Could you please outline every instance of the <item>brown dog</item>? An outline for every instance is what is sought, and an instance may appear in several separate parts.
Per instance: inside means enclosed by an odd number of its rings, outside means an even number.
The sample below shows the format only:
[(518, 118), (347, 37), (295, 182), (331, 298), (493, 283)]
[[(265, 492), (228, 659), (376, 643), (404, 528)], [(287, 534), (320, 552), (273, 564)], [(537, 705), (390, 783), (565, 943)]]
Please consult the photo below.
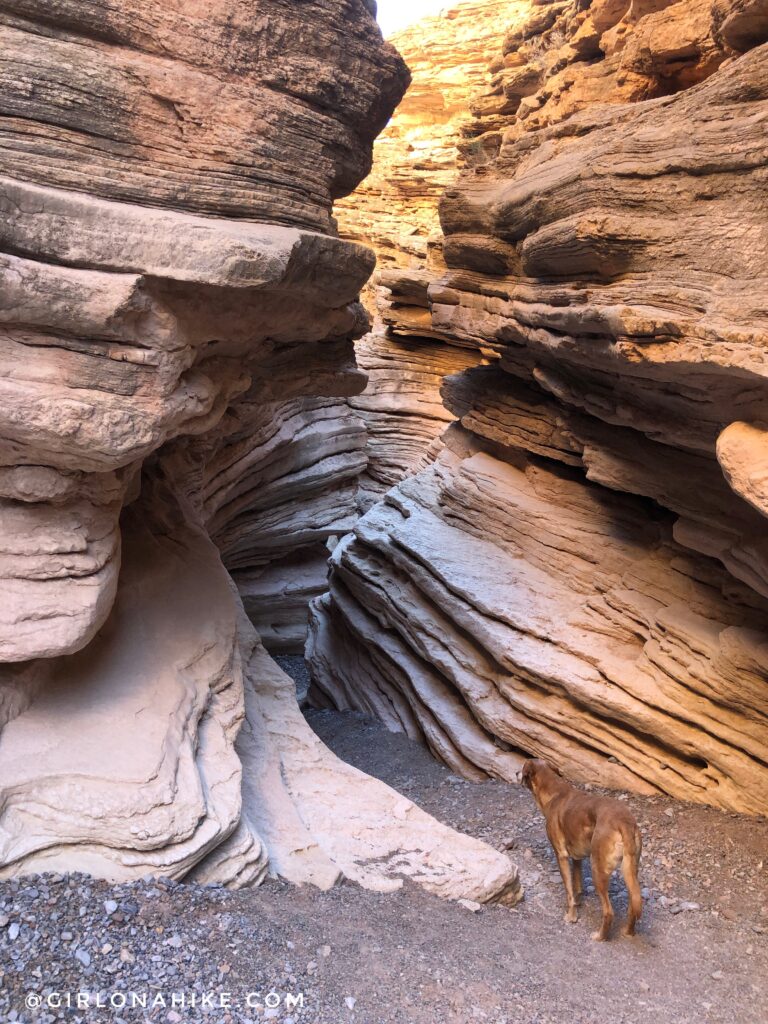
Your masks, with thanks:
[(609, 798), (594, 796), (574, 788), (541, 759), (529, 759), (524, 763), (520, 776), (521, 783), (529, 788), (545, 817), (547, 834), (557, 858), (567, 895), (566, 921), (574, 924), (578, 919), (577, 907), (581, 902), (583, 889), (582, 874), (582, 859), (588, 855), (591, 861), (592, 879), (602, 905), (602, 921), (600, 929), (591, 936), (602, 942), (608, 938), (614, 915), (609, 893), (610, 876), (620, 864), (629, 896), (629, 907), (625, 933), (632, 936), (642, 911), (642, 899), (638, 877), (638, 868), (642, 846), (640, 831), (634, 817), (622, 804)]

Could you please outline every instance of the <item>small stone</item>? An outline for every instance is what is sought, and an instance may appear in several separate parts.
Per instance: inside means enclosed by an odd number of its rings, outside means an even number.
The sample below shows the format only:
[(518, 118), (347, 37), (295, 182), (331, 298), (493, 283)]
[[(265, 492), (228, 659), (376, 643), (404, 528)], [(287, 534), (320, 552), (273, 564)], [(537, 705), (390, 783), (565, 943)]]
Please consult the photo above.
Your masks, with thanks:
[(317, 951), (319, 955), (326, 958), (330, 956), (331, 950), (330, 945), (322, 945)]
[(670, 818), (674, 816), (674, 812), (673, 808), (669, 808), (665, 809), (664, 814)]
[(82, 948), (78, 948), (75, 952), (75, 958), (82, 964), (86, 967), (90, 966), (91, 960), (90, 954), (86, 950)]
[(111, 952), (113, 948), (112, 944), (106, 942), (101, 948), (101, 954), (105, 955)]
[(456, 902), (463, 907), (473, 913), (476, 913), (482, 909), (482, 905), (474, 901), (463, 898), (461, 898)]
[(348, 1009), (353, 1010), (355, 1006), (357, 1001), (355, 997), (347, 996), (344, 1001)]
[(8, 931), (8, 937), (10, 941), (15, 941), (18, 936), (20, 932), (20, 927), (18, 923), (14, 922), (9, 926)]
[(166, 945), (170, 946), (177, 949), (182, 947), (183, 943), (182, 938), (177, 934), (175, 934), (166, 941)]
[(119, 957), (121, 962), (129, 964), (135, 963), (135, 956), (127, 948), (123, 947), (120, 952)]
[(719, 970), (712, 972), (711, 977), (715, 980), (722, 980), (724, 976), (723, 970)]
[(699, 904), (697, 902), (689, 901), (682, 901), (679, 905), (680, 909), (686, 911), (697, 911), (701, 909)]
[(173, 1024), (179, 1024), (182, 1019), (181, 1015), (175, 1010), (170, 1010), (167, 1015), (167, 1020)]
[(118, 908), (118, 902), (112, 899), (109, 899), (104, 902), (104, 906), (106, 913), (110, 916), (116, 912)]

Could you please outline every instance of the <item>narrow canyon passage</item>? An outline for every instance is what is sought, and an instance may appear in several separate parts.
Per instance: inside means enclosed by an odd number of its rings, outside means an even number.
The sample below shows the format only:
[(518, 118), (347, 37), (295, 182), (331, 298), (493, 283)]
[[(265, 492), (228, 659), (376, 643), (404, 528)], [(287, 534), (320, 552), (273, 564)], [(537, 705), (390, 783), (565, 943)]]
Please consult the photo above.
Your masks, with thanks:
[[(311, 1024), (557, 1021), (758, 1021), (767, 963), (768, 665), (768, 0), (465, 0), (383, 39), (372, 0), (205, 0), (189, 5), (148, 0), (0, 0), (0, 889), (0, 1015), (15, 1013), (52, 935), (40, 898), (62, 915), (55, 941), (57, 984), (135, 982), (148, 955), (193, 986), (233, 971), (242, 991), (272, 983), (311, 992)], [(628, 992), (642, 960), (649, 979), (627, 1008), (611, 1007), (611, 963), (561, 927), (562, 898), (542, 823), (516, 778), (526, 757), (540, 757), (587, 790), (619, 792), (647, 832), (646, 916), (635, 954), (625, 942), (614, 972)], [(572, 942), (596, 974), (594, 997), (568, 958)], [(437, 960), (424, 939), (430, 915), (438, 923)], [(399, 972), (406, 1002), (382, 998)], [(472, 943), (471, 985), (456, 943)], [(512, 948), (523, 966), (506, 981)], [(246, 1006), (221, 1021), (252, 1021)], [(333, 981), (323, 968), (343, 948)]]

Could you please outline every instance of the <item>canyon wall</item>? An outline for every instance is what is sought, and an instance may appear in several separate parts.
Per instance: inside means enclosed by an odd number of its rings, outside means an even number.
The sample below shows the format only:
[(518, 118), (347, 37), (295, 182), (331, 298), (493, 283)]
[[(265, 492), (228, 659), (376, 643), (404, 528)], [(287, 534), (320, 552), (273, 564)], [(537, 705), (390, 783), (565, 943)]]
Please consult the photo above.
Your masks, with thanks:
[[(330, 207), (369, 170), (372, 142), (406, 88), (407, 70), (395, 50), (381, 40), (369, 0), (314, 0), (297, 6), (274, 0), (207, 0), (191, 5), (143, 0), (0, 0), (0, 76), (0, 346), (3, 372), (0, 416), (0, 877), (44, 870), (82, 870), (117, 880), (152, 873), (245, 885), (272, 874), (327, 887), (343, 875), (385, 892), (411, 877), (440, 895), (519, 899), (516, 871), (504, 855), (440, 825), (396, 792), (338, 761), (312, 734), (298, 711), (292, 683), (270, 659), (247, 617), (229, 568), (259, 616), (258, 583), (295, 590), (329, 537), (351, 525), (365, 433), (345, 400), (366, 384), (354, 361), (353, 342), (369, 325), (358, 296), (375, 263), (371, 251), (337, 237)], [(279, 642), (282, 618), (271, 624)]]
[(465, 170), (444, 192), (440, 206), (444, 271), (421, 273), (417, 292), (410, 269), (387, 270), (391, 299), (385, 319), (401, 336), (418, 335), (482, 352), (485, 363), (448, 378), (443, 387), (444, 403), (455, 419), (433, 452), (436, 461), (391, 489), (333, 553), (330, 593), (314, 603), (309, 651), (315, 700), (370, 711), (395, 728), (424, 738), (437, 755), (468, 778), (513, 778), (523, 755), (542, 755), (571, 778), (756, 813), (768, 811), (768, 531), (765, 477), (768, 446), (768, 200), (768, 8), (763, 0), (565, 0), (535, 4), (527, 21), (500, 32), (488, 86), (474, 109), (496, 123), (467, 144)]
[[(392, 42), (405, 59), (412, 76), (411, 85), (389, 124), (375, 141), (373, 170), (352, 195), (334, 206), (341, 236), (373, 248), (377, 256), (377, 269), (362, 297), (375, 319), (372, 332), (356, 344), (357, 363), (370, 379), (365, 391), (348, 402), (365, 426), (367, 464), (359, 478), (359, 507), (364, 512), (391, 486), (430, 457), (432, 443), (453, 418), (439, 397), (444, 377), (479, 364), (483, 357), (474, 347), (458, 348), (432, 332), (427, 299), (428, 280), (444, 272), (438, 210), (440, 198), (462, 163), (461, 148), (499, 123), (493, 108), (481, 115), (471, 117), (470, 104), (486, 87), (487, 67), (498, 48), (499, 31), (506, 25), (522, 22), (530, 10), (529, 0), (485, 0), (449, 6), (437, 16), (425, 18), (392, 36)], [(393, 284), (405, 300), (390, 299)], [(399, 322), (406, 315), (407, 327), (401, 332)]]

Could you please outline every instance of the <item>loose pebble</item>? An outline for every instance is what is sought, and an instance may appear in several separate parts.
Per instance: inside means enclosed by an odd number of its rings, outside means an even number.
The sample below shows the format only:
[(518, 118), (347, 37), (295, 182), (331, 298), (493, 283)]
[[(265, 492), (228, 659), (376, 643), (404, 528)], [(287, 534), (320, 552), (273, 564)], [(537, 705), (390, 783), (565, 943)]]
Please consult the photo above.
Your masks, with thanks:
[(482, 909), (482, 905), (479, 903), (468, 899), (460, 898), (457, 903), (472, 913), (477, 913)]

